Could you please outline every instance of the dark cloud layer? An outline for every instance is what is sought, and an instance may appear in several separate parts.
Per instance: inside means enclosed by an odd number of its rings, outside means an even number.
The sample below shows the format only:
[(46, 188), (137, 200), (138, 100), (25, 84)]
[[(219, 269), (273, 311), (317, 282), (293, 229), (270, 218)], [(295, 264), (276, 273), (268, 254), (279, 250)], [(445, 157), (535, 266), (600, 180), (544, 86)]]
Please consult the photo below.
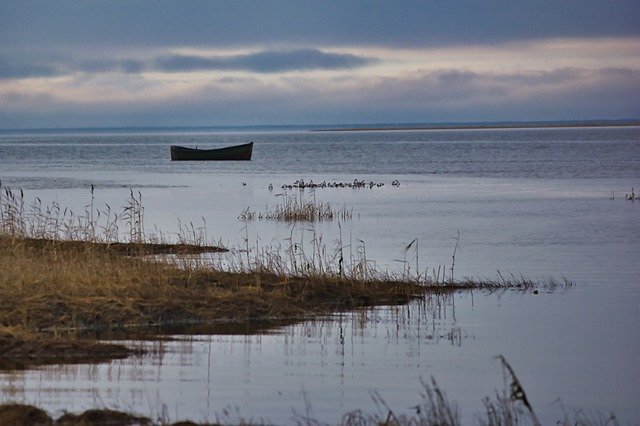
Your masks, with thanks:
[(264, 51), (252, 54), (220, 57), (210, 57), (177, 55), (162, 57), (155, 61), (154, 68), (166, 72), (212, 70), (241, 70), (262, 73), (268, 73), (288, 71), (297, 71), (319, 69), (348, 69), (363, 66), (375, 62), (375, 59), (359, 57), (355, 55), (328, 53), (313, 49), (300, 49), (289, 51)]
[(178, 72), (209, 71), (223, 70), (228, 71), (247, 71), (259, 73), (271, 73), (293, 71), (352, 69), (375, 63), (376, 59), (347, 54), (328, 53), (313, 49), (299, 49), (295, 50), (262, 51), (251, 54), (209, 57), (193, 55), (167, 55), (146, 61), (133, 59), (90, 59), (58, 61), (39, 60), (35, 57), (32, 61), (23, 59), (18, 63), (12, 63), (0, 57), (0, 79), (18, 79), (40, 77), (48, 77), (73, 74), (77, 72), (92, 73), (118, 72), (129, 74), (141, 73), (145, 71)]
[(0, 80), (5, 79), (16, 79), (38, 77), (52, 77), (60, 74), (60, 71), (54, 66), (44, 65), (39, 62), (30, 63), (26, 62), (16, 62), (7, 60), (0, 57)]
[(342, 90), (338, 87), (314, 86), (313, 81), (301, 82), (298, 87), (282, 89), (258, 82), (241, 82), (247, 89), (239, 94), (220, 85), (211, 84), (198, 90), (164, 100), (141, 100), (137, 102), (77, 104), (62, 102), (54, 97), (13, 94), (10, 108), (4, 110), (0, 104), (0, 127), (14, 127), (17, 122), (26, 127), (146, 126), (165, 126), (169, 123), (178, 126), (264, 124), (307, 124), (385, 122), (498, 121), (597, 119), (633, 118), (640, 109), (640, 98), (629, 87), (637, 87), (640, 71), (631, 69), (611, 68), (596, 70), (581, 68), (565, 68), (549, 72), (478, 72), (443, 69), (426, 72), (404, 80), (388, 78), (362, 82), (355, 92)]
[(481, 44), (556, 37), (631, 36), (640, 34), (640, 3), (636, 0), (548, 0), (526, 1), (502, 0), (456, 0), (444, 1), (406, 0), (399, 2), (383, 0), (276, 0), (192, 1), (186, 2), (163, 0), (150, 1), (130, 0), (45, 2), (41, 1), (3, 0), (0, 4), (0, 39), (4, 44), (22, 49), (37, 48), (44, 44), (54, 49), (90, 48), (207, 46), (211, 47), (251, 45), (273, 46), (294, 43), (304, 46), (341, 45), (377, 45), (412, 47), (475, 43)]
[[(209, 0), (82, 0), (48, 1), (0, 0), (0, 127), (99, 126), (136, 126), (319, 123), (541, 120), (615, 118), (634, 118), (640, 110), (638, 52), (640, 5), (639, 0), (447, 0)], [(350, 71), (358, 72), (307, 73), (315, 70)], [(195, 73), (177, 76), (170, 73)]]

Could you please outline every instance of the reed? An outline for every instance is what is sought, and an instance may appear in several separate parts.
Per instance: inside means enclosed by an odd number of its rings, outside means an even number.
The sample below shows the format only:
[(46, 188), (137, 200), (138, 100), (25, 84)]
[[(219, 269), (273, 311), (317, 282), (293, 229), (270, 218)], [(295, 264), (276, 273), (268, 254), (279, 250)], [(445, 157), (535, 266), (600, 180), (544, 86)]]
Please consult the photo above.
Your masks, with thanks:
[(296, 222), (301, 221), (312, 222), (319, 221), (348, 220), (352, 218), (352, 211), (345, 206), (339, 209), (334, 209), (330, 202), (319, 202), (315, 199), (304, 200), (304, 196), (301, 192), (298, 197), (285, 194), (276, 194), (282, 199), (282, 203), (278, 203), (272, 208), (268, 208), (263, 212), (252, 212), (249, 207), (239, 214), (238, 218), (245, 221), (258, 220), (271, 220), (287, 222)]
[(92, 184), (91, 189), (91, 201), (85, 208), (83, 214), (77, 215), (67, 208), (62, 208), (56, 201), (46, 207), (38, 197), (28, 205), (25, 201), (23, 191), (15, 192), (9, 187), (0, 188), (0, 236), (4, 237), (61, 240), (70, 240), (90, 242), (114, 242), (120, 239), (120, 229), (123, 219), (129, 227), (130, 240), (140, 242), (144, 241), (143, 222), (143, 209), (141, 203), (141, 198), (136, 198), (132, 191), (129, 204), (123, 209), (123, 213), (119, 216), (113, 213), (107, 204), (102, 212), (95, 208), (94, 188)]
[(516, 375), (514, 371), (503, 355), (497, 356), (503, 368), (505, 387), (502, 392), (496, 392), (495, 399), (486, 397), (482, 400), (486, 411), (486, 423), (483, 419), (480, 423), (487, 426), (499, 424), (515, 425), (516, 424), (531, 424), (534, 426), (540, 426), (541, 424), (533, 408), (530, 403), (522, 385)]

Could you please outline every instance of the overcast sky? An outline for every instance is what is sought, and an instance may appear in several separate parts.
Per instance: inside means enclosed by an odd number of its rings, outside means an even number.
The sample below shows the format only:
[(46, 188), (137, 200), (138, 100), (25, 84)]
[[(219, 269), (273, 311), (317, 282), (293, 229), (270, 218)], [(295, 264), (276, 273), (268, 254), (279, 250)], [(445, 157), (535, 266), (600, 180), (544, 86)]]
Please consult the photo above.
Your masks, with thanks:
[(262, 125), (301, 124), (455, 122), (617, 119), (640, 118), (640, 0), (445, 0), (395, 1), (305, 0), (151, 1), (137, 0), (64, 1), (0, 0), (0, 128)]

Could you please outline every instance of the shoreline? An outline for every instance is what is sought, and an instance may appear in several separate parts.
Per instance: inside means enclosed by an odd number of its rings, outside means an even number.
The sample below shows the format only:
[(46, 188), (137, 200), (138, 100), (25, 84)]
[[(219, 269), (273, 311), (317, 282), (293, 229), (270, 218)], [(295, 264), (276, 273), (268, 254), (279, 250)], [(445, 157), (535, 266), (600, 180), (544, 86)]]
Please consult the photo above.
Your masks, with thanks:
[(197, 131), (198, 132), (225, 132), (260, 131), (267, 132), (290, 131), (315, 132), (342, 131), (393, 130), (453, 130), (543, 128), (599, 127), (633, 127), (640, 126), (640, 119), (619, 119), (610, 120), (561, 121), (557, 122), (525, 121), (486, 122), (414, 123), (362, 123), (358, 124), (346, 123), (290, 124), (219, 126), (182, 126), (154, 127), (68, 127), (50, 128), (46, 127), (34, 128), (0, 128), (0, 135), (22, 134), (71, 133), (80, 133), (87, 132), (91, 133), (164, 132), (176, 133)]
[(133, 243), (100, 243), (93, 241), (70, 241), (0, 236), (0, 268), (4, 273), (0, 280), (3, 297), (0, 301), (0, 370), (54, 363), (86, 361), (100, 362), (136, 354), (137, 350), (101, 342), (97, 335), (135, 329), (138, 334), (152, 335), (146, 327), (162, 326), (229, 325), (240, 327), (274, 327), (286, 322), (301, 321), (319, 315), (370, 307), (404, 305), (417, 298), (465, 290), (482, 289), (492, 290), (509, 289), (537, 292), (539, 288), (571, 287), (572, 283), (551, 281), (543, 283), (522, 279), (495, 281), (466, 279), (453, 281), (453, 276), (424, 277), (384, 274), (371, 271), (364, 275), (315, 268), (310, 264), (303, 270), (278, 269), (266, 264), (231, 270), (221, 270), (210, 264), (183, 264), (170, 258), (159, 257), (158, 253), (175, 253), (188, 256), (219, 248), (184, 244), (173, 246)]
[(532, 129), (555, 128), (591, 128), (614, 127), (635, 127), (640, 126), (640, 121), (633, 121), (629, 122), (605, 122), (583, 123), (530, 123), (514, 124), (510, 123), (502, 124), (467, 124), (435, 125), (423, 125), (373, 126), (371, 127), (359, 126), (340, 128), (316, 129), (310, 131), (314, 132), (345, 132), (368, 131), (404, 131), (427, 130), (484, 130), (507, 129)]

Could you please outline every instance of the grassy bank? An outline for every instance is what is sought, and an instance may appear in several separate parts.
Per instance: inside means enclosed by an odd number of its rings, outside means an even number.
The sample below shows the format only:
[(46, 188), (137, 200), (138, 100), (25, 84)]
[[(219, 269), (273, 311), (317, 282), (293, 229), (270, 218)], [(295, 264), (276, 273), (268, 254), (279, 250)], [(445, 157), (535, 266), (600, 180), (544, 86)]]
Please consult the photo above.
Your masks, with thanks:
[[(182, 227), (176, 242), (169, 242), (161, 235), (148, 235), (145, 231), (142, 195), (133, 193), (122, 211), (116, 215), (109, 207), (102, 211), (95, 210), (92, 187), (91, 200), (84, 213), (77, 215), (56, 205), (42, 206), (39, 200), (27, 205), (22, 194), (0, 187), (0, 334), (5, 336), (7, 351), (0, 351), (0, 360), (9, 361), (19, 358), (39, 362), (45, 353), (49, 358), (59, 354), (61, 359), (85, 358), (93, 353), (90, 344), (80, 342), (86, 331), (110, 331), (155, 326), (219, 322), (277, 324), (283, 320), (298, 321), (317, 314), (347, 310), (367, 306), (403, 304), (427, 293), (440, 293), (472, 288), (534, 288), (539, 284), (523, 279), (502, 279), (498, 281), (454, 281), (455, 249), (451, 268), (440, 267), (433, 275), (410, 273), (408, 261), (405, 270), (395, 274), (378, 272), (367, 259), (363, 247), (356, 256), (345, 254), (341, 242), (332, 253), (314, 236), (311, 253), (304, 253), (303, 245), (289, 240), (288, 246), (269, 251), (244, 249), (232, 254), (224, 248), (209, 244), (204, 234), (193, 226)], [(77, 347), (77, 355), (72, 354), (71, 346), (60, 345), (60, 341), (72, 341)], [(407, 249), (418, 245), (415, 239)]]
[(542, 128), (572, 128), (581, 127), (585, 128), (592, 127), (616, 127), (639, 126), (640, 122), (636, 120), (613, 121), (607, 120), (602, 121), (590, 121), (560, 122), (527, 122), (475, 124), (454, 124), (432, 125), (388, 125), (361, 127), (343, 127), (313, 130), (319, 132), (329, 132), (370, 131), (391, 131), (414, 130), (469, 130), (492, 129), (519, 129)]
[(0, 323), (6, 326), (18, 326), (30, 330), (51, 331), (68, 329), (113, 328), (135, 325), (174, 323), (184, 321), (247, 321), (286, 317), (304, 317), (309, 314), (379, 304), (405, 303), (424, 292), (425, 286), (412, 282), (387, 280), (363, 281), (345, 277), (308, 275), (292, 276), (283, 275), (262, 267), (251, 270), (229, 272), (217, 269), (203, 262), (184, 262), (179, 258), (136, 256), (122, 254), (138, 250), (133, 246), (126, 250), (110, 250), (107, 244), (75, 242), (71, 244), (45, 240), (26, 240), (18, 238), (0, 238), (0, 290), (3, 296), (0, 302)]
[[(417, 238), (406, 247), (416, 252), (416, 259), (405, 259), (405, 269), (396, 274), (377, 271), (367, 259), (363, 244), (348, 255), (339, 241), (332, 252), (314, 235), (309, 253), (305, 253), (303, 244), (292, 241), (271, 251), (246, 249), (232, 252), (211, 243), (193, 226), (182, 228), (176, 242), (145, 233), (141, 196), (133, 195), (120, 214), (94, 210), (93, 199), (83, 214), (76, 215), (55, 205), (44, 207), (37, 202), (26, 205), (22, 195), (0, 187), (0, 317), (0, 369), (14, 369), (49, 363), (96, 362), (133, 355), (136, 350), (119, 345), (100, 343), (94, 337), (98, 331), (137, 330), (138, 338), (148, 326), (208, 324), (212, 323), (259, 324), (263, 328), (306, 319), (315, 315), (371, 306), (403, 304), (428, 294), (442, 294), (467, 289), (499, 289), (514, 288), (533, 291), (540, 287), (567, 286), (571, 283), (541, 283), (514, 277), (497, 280), (454, 280), (456, 245), (451, 265), (439, 267), (431, 276), (419, 272)], [(424, 391), (414, 416), (398, 415), (375, 393), (374, 400), (380, 414), (370, 415), (360, 410), (344, 414), (340, 425), (364, 425), (461, 424), (458, 409), (433, 381), (423, 383)], [(67, 413), (56, 419), (36, 406), (7, 403), (0, 405), (0, 424), (88, 425), (99, 424), (171, 424), (165, 417), (153, 418), (102, 409), (76, 414)], [(540, 424), (514, 374), (502, 358), (510, 384), (505, 391), (483, 399), (486, 412), (478, 416), (479, 424)], [(259, 424), (225, 408), (211, 424)], [(614, 416), (595, 423), (576, 418), (561, 420), (558, 424), (616, 424)], [(292, 413), (296, 423), (306, 425), (322, 424), (309, 415)]]

